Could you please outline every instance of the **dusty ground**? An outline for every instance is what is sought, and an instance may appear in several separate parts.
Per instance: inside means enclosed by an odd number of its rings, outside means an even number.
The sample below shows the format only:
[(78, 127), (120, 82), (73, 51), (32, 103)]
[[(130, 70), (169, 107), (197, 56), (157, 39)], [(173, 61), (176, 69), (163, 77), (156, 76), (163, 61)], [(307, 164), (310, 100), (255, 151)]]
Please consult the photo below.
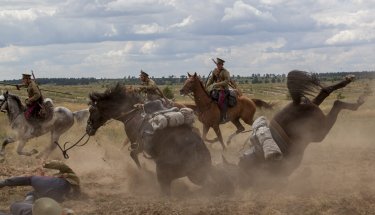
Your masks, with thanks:
[[(64, 206), (71, 208), (79, 215), (92, 214), (341, 214), (375, 214), (375, 129), (375, 110), (373, 101), (367, 103), (356, 112), (343, 111), (333, 129), (323, 142), (311, 144), (306, 151), (303, 162), (299, 168), (285, 181), (281, 181), (271, 189), (266, 189), (254, 187), (246, 190), (237, 189), (233, 196), (214, 196), (202, 193), (199, 187), (195, 186), (185, 179), (174, 181), (172, 189), (172, 197), (168, 198), (161, 196), (155, 176), (153, 163), (145, 158), (141, 158), (146, 170), (139, 171), (130, 159), (126, 148), (122, 148), (122, 139), (118, 137), (114, 139), (108, 130), (102, 130), (85, 147), (73, 149), (70, 155), (70, 159), (66, 161), (76, 172), (81, 178), (84, 197), (78, 200), (65, 201)], [(0, 178), (24, 174), (30, 174), (37, 166), (39, 161), (34, 158), (22, 157), (15, 154), (14, 146), (8, 146), (6, 160), (0, 166)], [(227, 157), (230, 162), (236, 163), (244, 141), (250, 133), (245, 133), (236, 138), (227, 151), (222, 152), (218, 143), (210, 147), (214, 163), (220, 163), (222, 153)], [(23, 195), (31, 188), (25, 187), (5, 188), (0, 190), (0, 210), (7, 210), (11, 202), (23, 199)], [(29, 149), (33, 147), (40, 147), (48, 141), (48, 137), (42, 137), (35, 140), (27, 145)], [(235, 129), (230, 124), (222, 127), (225, 138)], [(62, 159), (57, 149), (51, 157)], [(121, 125), (116, 124), (115, 128), (121, 131)], [(77, 139), (76, 135), (72, 137), (68, 135), (70, 139)], [(264, 113), (269, 116), (273, 113)], [(82, 127), (76, 126), (77, 130)], [(330, 107), (328, 103), (326, 110)]]

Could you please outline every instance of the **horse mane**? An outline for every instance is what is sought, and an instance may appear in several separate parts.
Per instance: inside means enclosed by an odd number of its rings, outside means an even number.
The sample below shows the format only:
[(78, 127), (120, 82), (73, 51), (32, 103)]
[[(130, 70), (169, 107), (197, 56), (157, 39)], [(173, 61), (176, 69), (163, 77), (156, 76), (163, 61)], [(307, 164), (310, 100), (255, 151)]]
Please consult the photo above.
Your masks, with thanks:
[(115, 100), (116, 101), (120, 101), (126, 98), (132, 99), (138, 101), (142, 98), (136, 89), (132, 87), (128, 87), (120, 83), (117, 83), (117, 84), (113, 86), (109, 86), (103, 93), (97, 92), (93, 92), (89, 94), (89, 99), (90, 97), (91, 102), (102, 101), (104, 100), (109, 101)]
[(211, 97), (207, 91), (206, 88), (203, 83), (199, 76), (196, 76), (196, 77), (198, 80), (202, 88), (206, 94), (207, 96), (211, 98)]
[(287, 80), (287, 87), (288, 89), (293, 102), (298, 104), (301, 102), (301, 98), (305, 97), (307, 95), (313, 96), (317, 89), (321, 88), (321, 85), (319, 80), (316, 74), (305, 72), (306, 71), (293, 70), (288, 73)]
[(20, 98), (18, 97), (20, 96), (9, 94), (8, 93), (8, 98), (11, 98), (16, 101), (17, 104), (19, 109), (23, 110), (24, 109), (24, 105), (22, 103)]

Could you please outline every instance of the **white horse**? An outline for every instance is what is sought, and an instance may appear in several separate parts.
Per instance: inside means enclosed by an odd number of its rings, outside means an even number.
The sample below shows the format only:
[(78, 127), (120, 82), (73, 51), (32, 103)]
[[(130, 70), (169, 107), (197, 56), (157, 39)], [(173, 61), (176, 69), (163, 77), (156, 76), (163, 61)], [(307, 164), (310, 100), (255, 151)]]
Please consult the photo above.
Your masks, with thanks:
[[(30, 150), (32, 151), (24, 151), (23, 149), (27, 141), (31, 139), (45, 134), (50, 131), (51, 135), (51, 140), (50, 145), (45, 148), (42, 152), (38, 154), (37, 158), (42, 158), (46, 159), (52, 151), (56, 148), (56, 144), (62, 134), (71, 128), (74, 123), (74, 119), (81, 122), (88, 114), (88, 109), (73, 112), (64, 107), (55, 107), (53, 111), (53, 115), (52, 119), (41, 123), (39, 131), (37, 132), (32, 124), (27, 121), (24, 115), (25, 106), (24, 108), (19, 97), (8, 93), (8, 91), (0, 95), (0, 111), (7, 113), (7, 114), (11, 127), (16, 133), (15, 137), (7, 137), (2, 144), (0, 152), (0, 158), (5, 155), (5, 146), (10, 143), (18, 141), (17, 154), (22, 155), (30, 156), (39, 152), (35, 149)], [(52, 99), (45, 99), (45, 102), (52, 102)]]

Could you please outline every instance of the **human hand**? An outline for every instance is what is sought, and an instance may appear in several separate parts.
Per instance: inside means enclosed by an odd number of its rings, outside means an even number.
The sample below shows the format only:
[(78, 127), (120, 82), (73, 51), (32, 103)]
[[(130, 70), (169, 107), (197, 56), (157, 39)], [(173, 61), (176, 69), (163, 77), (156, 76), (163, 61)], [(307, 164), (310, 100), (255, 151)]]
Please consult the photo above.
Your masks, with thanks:
[(31, 103), (29, 99), (27, 99), (29, 98), (25, 99), (25, 103), (26, 105), (30, 105)]

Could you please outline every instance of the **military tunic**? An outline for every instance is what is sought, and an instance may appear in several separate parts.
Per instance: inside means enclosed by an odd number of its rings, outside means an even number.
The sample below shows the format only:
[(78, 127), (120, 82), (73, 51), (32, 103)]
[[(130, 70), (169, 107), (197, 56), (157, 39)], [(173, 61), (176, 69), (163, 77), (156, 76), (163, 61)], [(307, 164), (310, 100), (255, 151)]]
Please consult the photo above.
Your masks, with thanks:
[(39, 90), (37, 85), (32, 79), (31, 81), (27, 88), (28, 96), (28, 103), (31, 104), (38, 101), (42, 98), (40, 90)]
[(152, 79), (148, 79), (147, 81), (143, 82), (142, 83), (141, 91), (145, 93), (148, 100), (153, 101), (151, 100), (161, 99), (161, 97), (158, 91), (158, 88), (156, 84)]
[(207, 85), (210, 89), (211, 86), (211, 90), (216, 89), (218, 90), (223, 89), (228, 89), (229, 87), (230, 79), (230, 75), (229, 71), (224, 68), (221, 68), (223, 69), (219, 71), (218, 68), (215, 68), (212, 75), (209, 79), (207, 83)]

